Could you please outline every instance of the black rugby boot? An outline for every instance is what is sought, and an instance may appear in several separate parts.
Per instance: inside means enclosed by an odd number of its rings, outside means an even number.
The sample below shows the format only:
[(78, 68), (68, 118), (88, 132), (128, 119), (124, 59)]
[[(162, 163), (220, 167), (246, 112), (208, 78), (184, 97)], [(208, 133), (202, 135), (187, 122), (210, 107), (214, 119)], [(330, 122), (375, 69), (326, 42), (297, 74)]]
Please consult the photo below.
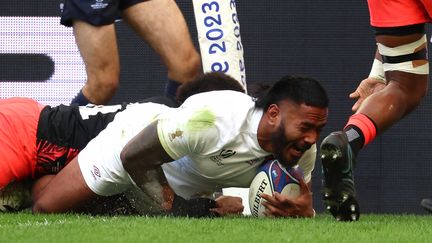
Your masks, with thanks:
[(355, 159), (348, 141), (346, 134), (341, 131), (331, 133), (325, 138), (321, 144), (320, 149), (322, 165), (323, 179), (324, 193), (323, 198), (325, 206), (338, 221), (355, 221), (359, 219), (360, 215), (359, 206), (356, 197), (354, 182), (353, 168), (355, 163)]

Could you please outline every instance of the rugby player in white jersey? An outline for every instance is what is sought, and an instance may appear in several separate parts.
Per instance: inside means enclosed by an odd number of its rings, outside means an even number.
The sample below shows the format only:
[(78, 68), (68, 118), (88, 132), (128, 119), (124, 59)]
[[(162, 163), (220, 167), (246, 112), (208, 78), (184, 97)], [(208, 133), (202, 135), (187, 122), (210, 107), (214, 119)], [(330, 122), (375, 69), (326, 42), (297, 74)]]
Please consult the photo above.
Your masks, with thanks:
[[(314, 79), (286, 76), (273, 85), (265, 95), (256, 101), (246, 94), (230, 91), (214, 91), (191, 96), (178, 108), (169, 108), (162, 105), (149, 103), (134, 107), (119, 113), (106, 129), (90, 142), (84, 150), (49, 182), (35, 202), (33, 208), (33, 212), (65, 212), (73, 210), (98, 196), (107, 196), (124, 192), (134, 187), (140, 188), (162, 212), (184, 215), (198, 215), (213, 211), (217, 203), (202, 198), (221, 187), (248, 187), (256, 173), (257, 169), (267, 156), (272, 155), (287, 167), (302, 163), (306, 180), (310, 183), (310, 174), (315, 162), (315, 144), (327, 120), (328, 97), (322, 86)], [(310, 192), (306, 185), (300, 198), (291, 200), (279, 194), (269, 196), (268, 215), (277, 216), (301, 216), (310, 217), (314, 214)]]
[[(105, 106), (88, 105), (84, 106), (68, 106), (62, 105), (54, 107), (43, 105), (34, 100), (27, 98), (16, 97), (0, 100), (0, 211), (18, 211), (31, 205), (30, 194), (30, 187), (34, 184), (33, 195), (37, 194), (42, 183), (61, 170), (95, 137), (113, 120), (116, 114), (128, 108), (128, 104)], [(216, 90), (232, 90), (245, 93), (244, 89), (239, 82), (232, 78), (222, 77), (217, 73), (209, 73), (179, 87), (175, 99), (164, 96), (157, 96), (146, 99), (138, 103), (154, 102), (172, 107), (178, 107), (188, 97), (197, 93)], [(92, 202), (92, 204), (87, 206), (84, 212), (95, 214), (113, 214), (112, 210), (119, 213), (130, 213), (134, 212), (123, 195), (116, 195), (112, 197), (104, 197)], [(92, 207), (93, 203), (98, 207)]]

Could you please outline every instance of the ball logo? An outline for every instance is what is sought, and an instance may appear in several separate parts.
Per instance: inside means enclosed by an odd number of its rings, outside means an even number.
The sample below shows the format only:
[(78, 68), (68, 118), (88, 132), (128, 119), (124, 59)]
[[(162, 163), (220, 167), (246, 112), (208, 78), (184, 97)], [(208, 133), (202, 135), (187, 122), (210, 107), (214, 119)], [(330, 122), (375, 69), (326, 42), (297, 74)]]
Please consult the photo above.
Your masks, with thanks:
[(258, 189), (258, 191), (255, 195), (255, 197), (252, 212), (251, 212), (253, 216), (258, 217), (259, 208), (262, 200), (261, 195), (265, 190), (269, 183), (265, 178), (261, 183)]
[(299, 167), (289, 168), (287, 169), (280, 164), (277, 160), (271, 159), (262, 164), (250, 185), (249, 192), (249, 203), (251, 215), (255, 217), (265, 217), (266, 208), (263, 204), (266, 200), (262, 198), (262, 194), (266, 194), (272, 196), (275, 191), (291, 199), (298, 197), (300, 194), (300, 181), (303, 176)]

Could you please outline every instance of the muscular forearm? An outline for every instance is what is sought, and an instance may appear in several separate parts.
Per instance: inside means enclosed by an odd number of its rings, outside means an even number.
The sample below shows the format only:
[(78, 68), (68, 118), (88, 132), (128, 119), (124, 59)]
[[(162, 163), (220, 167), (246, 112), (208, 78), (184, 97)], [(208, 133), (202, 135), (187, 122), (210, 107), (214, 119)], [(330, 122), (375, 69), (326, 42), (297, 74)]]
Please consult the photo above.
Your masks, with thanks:
[(153, 122), (145, 128), (138, 134), (128, 142), (121, 152), (120, 156), (123, 166), (137, 186), (162, 206), (162, 208), (166, 210), (171, 208), (171, 206), (174, 194), (172, 190), (169, 186), (160, 165), (164, 163), (172, 161), (172, 160), (167, 154), (160, 143), (157, 133), (157, 122)]

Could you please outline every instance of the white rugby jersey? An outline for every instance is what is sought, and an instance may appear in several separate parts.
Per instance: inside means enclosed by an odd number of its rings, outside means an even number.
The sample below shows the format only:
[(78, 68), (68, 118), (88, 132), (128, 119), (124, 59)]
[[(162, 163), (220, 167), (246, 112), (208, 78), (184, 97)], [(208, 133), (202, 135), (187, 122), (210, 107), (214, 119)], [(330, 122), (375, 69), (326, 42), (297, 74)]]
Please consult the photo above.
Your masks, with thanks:
[[(258, 143), (257, 136), (258, 125), (264, 112), (260, 109), (255, 109), (255, 104), (251, 97), (240, 92), (228, 91), (215, 91), (208, 93), (195, 95), (191, 97), (178, 109), (167, 112), (158, 117), (158, 134), (162, 145), (167, 153), (177, 161), (162, 165), (169, 183), (178, 194), (186, 198), (209, 195), (219, 188), (230, 187), (248, 187), (256, 174), (257, 168), (270, 153), (263, 150)], [(316, 153), (315, 145), (300, 161), (301, 166), (305, 174), (305, 179), (310, 180), (310, 175), (315, 163)]]
[[(176, 193), (186, 198), (211, 195), (214, 191), (224, 187), (248, 187), (255, 175), (258, 167), (270, 153), (265, 151), (259, 146), (257, 138), (258, 125), (263, 114), (262, 110), (254, 108), (254, 102), (251, 97), (240, 92), (230, 91), (214, 91), (195, 95), (187, 99), (180, 108), (171, 108), (161, 105), (149, 103), (128, 105), (125, 110), (117, 114), (113, 122), (94, 139), (87, 146), (80, 154), (78, 158), (81, 170), (89, 188), (99, 195), (110, 195), (121, 192), (130, 187), (131, 181), (120, 160), (120, 152), (127, 142), (154, 120), (158, 120), (157, 130), (161, 144), (168, 154), (177, 161), (164, 164), (162, 167), (169, 183)], [(314, 145), (301, 159), (299, 163), (304, 172), (306, 181), (310, 181), (310, 175), (315, 163), (316, 148)]]

